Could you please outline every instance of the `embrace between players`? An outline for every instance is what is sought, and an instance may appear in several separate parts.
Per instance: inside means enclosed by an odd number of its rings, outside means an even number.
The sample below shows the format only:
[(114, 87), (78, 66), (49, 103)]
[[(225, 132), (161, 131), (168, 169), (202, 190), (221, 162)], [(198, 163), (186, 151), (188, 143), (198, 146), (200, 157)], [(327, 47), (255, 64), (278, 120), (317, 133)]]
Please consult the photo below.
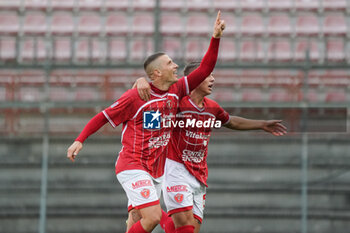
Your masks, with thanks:
[[(177, 74), (178, 67), (166, 53), (157, 53), (148, 57), (144, 64), (144, 68), (151, 82), (149, 83), (143, 78), (138, 79), (134, 89), (128, 90), (113, 104), (95, 116), (89, 121), (80, 134), (67, 151), (67, 157), (74, 162), (75, 158), (82, 148), (85, 140), (108, 122), (114, 127), (122, 123), (122, 147), (115, 166), (116, 175), (128, 198), (128, 210), (127, 233), (144, 233), (151, 232), (159, 223), (166, 233), (186, 233), (199, 232), (204, 210), (208, 171), (206, 162), (207, 150), (211, 129), (210, 127), (197, 127), (192, 125), (175, 128), (173, 124), (155, 129), (144, 128), (144, 113), (152, 113), (152, 121), (159, 117), (180, 120), (188, 119), (205, 122), (211, 120), (218, 121), (228, 128), (242, 130), (262, 129), (277, 136), (283, 135), (287, 132), (280, 120), (251, 120), (230, 115), (214, 101), (204, 97), (211, 94), (214, 81), (212, 73), (217, 60), (220, 38), (225, 28), (225, 23), (222, 19), (219, 10), (214, 26), (213, 34), (208, 50), (200, 63), (192, 63), (186, 66), (184, 77), (178, 79)], [(159, 201), (162, 191), (167, 213), (162, 210)]]

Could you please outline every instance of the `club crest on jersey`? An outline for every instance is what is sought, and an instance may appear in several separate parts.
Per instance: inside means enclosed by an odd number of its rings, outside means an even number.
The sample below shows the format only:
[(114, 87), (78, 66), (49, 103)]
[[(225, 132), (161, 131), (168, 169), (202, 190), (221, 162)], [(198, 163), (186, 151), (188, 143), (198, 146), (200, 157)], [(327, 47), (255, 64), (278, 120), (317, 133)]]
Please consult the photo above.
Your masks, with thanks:
[(183, 201), (184, 195), (179, 193), (175, 195), (174, 198), (176, 202), (181, 203)]
[(144, 189), (140, 192), (142, 196), (146, 199), (149, 198), (150, 194), (150, 190), (145, 188), (146, 189)]
[(143, 114), (143, 128), (146, 129), (160, 129), (161, 127), (161, 114), (158, 109), (157, 111), (145, 111)]
[(172, 109), (173, 107), (172, 101), (168, 100), (166, 103), (166, 105), (168, 109)]

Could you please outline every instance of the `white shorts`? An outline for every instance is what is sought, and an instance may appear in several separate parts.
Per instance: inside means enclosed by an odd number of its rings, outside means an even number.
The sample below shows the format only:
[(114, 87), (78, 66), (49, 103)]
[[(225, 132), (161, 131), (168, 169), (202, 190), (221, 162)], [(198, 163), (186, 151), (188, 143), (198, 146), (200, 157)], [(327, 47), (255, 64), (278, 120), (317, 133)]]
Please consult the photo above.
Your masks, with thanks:
[(163, 187), (162, 186), (164, 201), (169, 215), (180, 212), (192, 209), (195, 218), (202, 222), (205, 205), (206, 191), (206, 186), (198, 181), (193, 175), (189, 173), (184, 164), (175, 161), (170, 159), (166, 159), (165, 168)]
[(141, 170), (127, 170), (121, 172), (117, 174), (117, 178), (120, 183), (125, 191), (128, 198), (128, 211), (134, 208), (137, 209), (141, 209), (150, 206), (155, 205), (160, 203), (159, 200), (160, 199), (163, 176), (158, 178), (153, 178), (150, 174), (145, 171)]

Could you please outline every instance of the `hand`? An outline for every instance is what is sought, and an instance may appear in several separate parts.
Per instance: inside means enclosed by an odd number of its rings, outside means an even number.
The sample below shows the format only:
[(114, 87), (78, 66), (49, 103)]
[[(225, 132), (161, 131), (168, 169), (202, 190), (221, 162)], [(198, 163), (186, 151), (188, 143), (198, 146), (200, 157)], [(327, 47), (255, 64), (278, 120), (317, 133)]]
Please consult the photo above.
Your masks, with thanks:
[(220, 38), (222, 35), (226, 25), (224, 20), (221, 20), (221, 13), (219, 10), (217, 16), (214, 26), (213, 38), (214, 37), (215, 38)]
[(137, 79), (132, 88), (137, 88), (138, 92), (139, 95), (141, 99), (145, 101), (149, 101), (151, 96), (150, 97), (150, 93), (151, 89), (149, 84), (145, 78), (143, 77)]
[(82, 143), (78, 141), (74, 141), (74, 143), (68, 148), (67, 153), (67, 158), (69, 158), (73, 163), (75, 160), (75, 158), (83, 147)]
[(263, 130), (272, 134), (276, 136), (282, 136), (286, 134), (287, 133), (287, 129), (282, 123), (281, 125), (282, 120), (268, 120), (266, 121), (265, 121), (262, 127)]

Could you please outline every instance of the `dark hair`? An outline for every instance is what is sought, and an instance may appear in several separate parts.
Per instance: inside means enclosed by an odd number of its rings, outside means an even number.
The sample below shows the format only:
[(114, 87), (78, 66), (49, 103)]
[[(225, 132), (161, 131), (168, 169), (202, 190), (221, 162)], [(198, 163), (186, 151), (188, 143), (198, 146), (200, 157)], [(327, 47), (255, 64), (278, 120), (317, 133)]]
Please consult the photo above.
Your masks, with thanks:
[(146, 71), (147, 68), (149, 64), (155, 60), (159, 57), (163, 55), (165, 55), (165, 53), (163, 52), (159, 52), (154, 54), (153, 54), (147, 57), (145, 61), (144, 62), (144, 70)]
[(200, 66), (201, 63), (199, 62), (192, 62), (188, 64), (187, 64), (184, 69), (184, 71), (183, 71), (185, 76), (187, 76), (193, 71)]

